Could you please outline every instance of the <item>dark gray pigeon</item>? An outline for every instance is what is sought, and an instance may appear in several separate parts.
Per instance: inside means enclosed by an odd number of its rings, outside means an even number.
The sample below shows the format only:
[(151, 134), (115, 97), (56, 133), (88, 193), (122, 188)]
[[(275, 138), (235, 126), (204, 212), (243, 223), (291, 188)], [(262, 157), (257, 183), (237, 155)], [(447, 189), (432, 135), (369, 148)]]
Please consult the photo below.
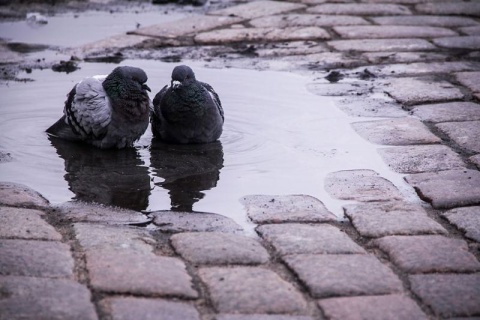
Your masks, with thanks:
[(219, 138), (222, 133), (224, 120), (224, 114), (219, 97), (212, 87), (208, 84), (196, 80), (194, 73), (191, 68), (185, 65), (181, 65), (174, 68), (172, 75), (171, 85), (163, 88), (155, 97), (153, 101), (153, 109), (151, 117), (152, 129), (153, 134), (158, 137), (167, 142), (184, 144), (195, 143), (207, 143), (215, 141)]
[(128, 66), (116, 67), (108, 76), (96, 76), (85, 79), (76, 84), (67, 97), (64, 109), (64, 116), (45, 131), (52, 136), (71, 141), (82, 141), (103, 149), (110, 148), (120, 148), (130, 147), (145, 132), (148, 125), (151, 104), (147, 91), (151, 89), (146, 85), (147, 75), (142, 69)]

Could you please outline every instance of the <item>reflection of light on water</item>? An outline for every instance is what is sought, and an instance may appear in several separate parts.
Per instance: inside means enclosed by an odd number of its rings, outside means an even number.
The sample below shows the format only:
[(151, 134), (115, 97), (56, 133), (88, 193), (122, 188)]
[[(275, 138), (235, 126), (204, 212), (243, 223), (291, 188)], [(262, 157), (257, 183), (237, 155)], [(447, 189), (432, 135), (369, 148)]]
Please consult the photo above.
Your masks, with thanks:
[[(232, 69), (207, 69), (198, 64), (188, 62), (194, 69), (199, 80), (210, 83), (220, 95), (226, 116), (224, 132), (221, 138), (222, 152), (222, 162), (217, 171), (187, 173), (186, 178), (178, 171), (178, 186), (191, 188), (192, 195), (174, 193), (176, 198), (194, 197), (193, 210), (218, 213), (231, 218), (245, 227), (250, 228), (243, 208), (238, 200), (243, 196), (251, 194), (305, 194), (318, 198), (334, 213), (339, 217), (343, 215), (342, 207), (346, 202), (333, 199), (325, 191), (323, 185), (325, 176), (332, 171), (355, 169), (373, 169), (392, 182), (411, 198), (416, 199), (410, 187), (403, 181), (402, 176), (391, 171), (376, 152), (377, 147), (358, 136), (351, 127), (350, 123), (361, 119), (349, 117), (337, 109), (329, 99), (313, 95), (306, 90), (308, 78), (290, 73), (268, 72)], [(29, 76), (37, 81), (26, 83), (13, 83), (0, 87), (3, 105), (0, 109), (0, 150), (11, 153), (14, 161), (0, 164), (1, 180), (23, 183), (37, 190), (54, 203), (67, 201), (73, 197), (65, 178), (65, 161), (59, 158), (47, 139), (44, 130), (60, 117), (66, 94), (77, 81), (86, 76), (109, 73), (115, 66), (110, 64), (92, 63), (83, 63), (80, 70), (67, 75), (46, 71), (33, 71)], [(149, 129), (138, 143), (138, 158), (147, 170), (138, 172), (146, 175), (149, 182), (145, 185), (142, 179), (142, 188), (149, 188), (147, 210), (163, 210), (171, 208), (171, 196), (175, 186), (175, 173), (167, 178), (161, 168), (161, 152), (152, 158), (152, 135)], [(121, 64), (142, 67), (150, 77), (148, 83), (154, 93), (170, 81), (171, 71), (175, 65), (156, 61), (132, 60)], [(197, 185), (190, 184), (188, 174), (192, 174), (192, 179), (197, 179)], [(168, 181), (170, 189), (164, 187)]]

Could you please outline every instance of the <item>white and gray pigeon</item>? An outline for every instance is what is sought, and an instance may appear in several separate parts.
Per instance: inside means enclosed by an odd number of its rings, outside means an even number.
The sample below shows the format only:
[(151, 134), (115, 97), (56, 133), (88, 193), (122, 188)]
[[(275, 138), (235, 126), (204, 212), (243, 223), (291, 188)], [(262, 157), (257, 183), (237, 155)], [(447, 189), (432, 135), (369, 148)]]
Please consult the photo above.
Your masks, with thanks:
[(157, 94), (153, 100), (153, 108), (151, 116), (152, 131), (155, 136), (167, 142), (184, 144), (205, 143), (215, 142), (222, 134), (224, 119), (224, 112), (218, 95), (210, 85), (196, 80), (195, 75), (192, 69), (185, 65), (181, 65), (174, 68), (172, 74), (171, 85), (163, 87)]
[(148, 127), (151, 102), (147, 92), (151, 89), (146, 85), (147, 75), (142, 69), (128, 66), (116, 67), (108, 76), (96, 76), (85, 79), (76, 84), (67, 97), (64, 109), (64, 115), (54, 124), (45, 131), (49, 134), (65, 140), (82, 141), (103, 149), (112, 148), (119, 149), (132, 146), (135, 141), (139, 139)]

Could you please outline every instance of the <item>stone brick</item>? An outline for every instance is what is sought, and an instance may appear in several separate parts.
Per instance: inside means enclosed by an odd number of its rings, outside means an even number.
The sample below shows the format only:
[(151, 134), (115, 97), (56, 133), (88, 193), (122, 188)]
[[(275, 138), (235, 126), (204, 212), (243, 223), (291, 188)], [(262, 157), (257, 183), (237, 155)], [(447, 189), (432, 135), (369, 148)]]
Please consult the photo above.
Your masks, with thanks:
[(411, 105), (429, 102), (436, 102), (460, 99), (464, 97), (462, 92), (451, 84), (445, 81), (435, 81), (427, 79), (411, 78), (400, 78), (396, 79), (392, 79), (388, 81), (390, 85), (383, 89), (397, 101), (406, 105)]
[(387, 38), (428, 38), (432, 37), (455, 36), (459, 34), (447, 28), (424, 26), (416, 27), (418, 26), (404, 26), (400, 27), (396, 26), (383, 25), (381, 26), (334, 26), (333, 30), (343, 38), (360, 39)]
[(417, 106), (412, 109), (412, 113), (423, 121), (438, 123), (439, 122), (480, 120), (480, 105), (472, 102), (449, 102), (451, 103), (446, 103), (422, 105)]
[(260, 17), (265, 16), (269, 16), (286, 12), (305, 8), (306, 6), (302, 4), (293, 3), (285, 2), (262, 0), (239, 5), (223, 9), (218, 10), (208, 13), (214, 15), (218, 15), (240, 17), (244, 19), (251, 19)]
[(200, 320), (199, 314), (195, 307), (187, 303), (157, 299), (129, 297), (108, 297), (99, 302), (104, 312), (111, 315), (112, 319), (118, 320), (141, 319), (181, 320)]
[(337, 220), (335, 215), (328, 211), (322, 202), (316, 198), (306, 195), (250, 195), (244, 197), (240, 200), (244, 206), (250, 219), (255, 223), (261, 223), (298, 222), (318, 222), (333, 221)]
[(337, 50), (342, 51), (359, 51), (363, 52), (402, 51), (408, 51), (431, 50), (436, 49), (433, 45), (427, 41), (422, 39), (362, 39), (360, 40), (340, 40), (328, 41), (327, 44)]
[(370, 63), (377, 64), (397, 64), (404, 63), (421, 62), (439, 60), (444, 60), (448, 59), (448, 54), (439, 52), (367, 52), (362, 54)]
[(348, 83), (311, 83), (307, 85), (307, 89), (311, 92), (317, 95), (326, 96), (343, 96), (354, 95), (355, 97), (366, 94), (371, 90), (371, 86), (370, 86), (364, 82), (350, 82)]
[(26, 185), (8, 182), (0, 182), (0, 204), (9, 206), (24, 207), (46, 207), (50, 204), (44, 197), (37, 192), (27, 186)]
[(422, 173), (409, 175), (405, 177), (406, 181), (413, 186), (421, 198), (426, 201), (431, 203), (434, 208), (439, 209), (448, 209), (461, 206), (480, 204), (480, 172), (475, 170), (450, 170), (430, 173)]
[[(418, 75), (431, 74), (446, 73), (448, 74), (454, 72), (476, 70), (480, 68), (480, 64), (476, 62), (450, 61), (444, 62), (419, 62), (407, 64), (394, 64), (383, 66), (379, 68), (379, 73), (382, 73), (386, 75), (396, 74), (397, 75)], [(446, 82), (444, 82), (446, 88), (452, 87)]]
[(258, 57), (272, 57), (276, 58), (281, 57), (286, 60), (290, 61), (291, 56), (295, 56), (300, 55), (308, 56), (313, 54), (324, 53), (332, 53), (330, 52), (324, 52), (328, 50), (323, 43), (319, 43), (314, 41), (288, 41), (290, 42), (272, 43), (268, 42), (255, 44), (255, 51)]
[(480, 206), (472, 206), (470, 207), (456, 208), (443, 213), (442, 212), (442, 216), (447, 219), (450, 223), (454, 225), (465, 233), (465, 236), (478, 242), (480, 242)]
[(248, 264), (246, 265), (266, 263), (269, 259), (269, 256), (266, 250), (261, 246), (259, 242), (252, 238), (240, 235), (215, 232), (202, 233), (199, 232), (195, 233), (182, 233), (171, 236), (172, 244), (177, 252), (185, 259), (195, 264), (211, 264), (215, 265), (228, 264)]
[(283, 29), (271, 28), (241, 28), (223, 29), (200, 33), (194, 37), (194, 41), (198, 44), (221, 44), (239, 42), (245, 42), (268, 41), (272, 42), (283, 41), (308, 40), (329, 39), (330, 35), (323, 29), (316, 27), (288, 27)]
[(370, 295), (380, 295), (399, 292), (402, 292), (402, 283), (390, 269), (377, 260), (374, 256), (366, 255), (317, 255), (304, 254), (300, 255), (291, 255), (283, 258), (289, 267), (297, 274), (300, 279), (306, 286), (314, 298), (323, 298), (339, 296)]
[(158, 228), (159, 230), (167, 232), (187, 232), (191, 231), (196, 232), (207, 232), (216, 231), (234, 233), (243, 233), (242, 227), (229, 218), (218, 214), (206, 213), (192, 213), (184, 212), (162, 211), (157, 211), (150, 214), (154, 217), (154, 223)]
[(464, 168), (465, 165), (460, 156), (448, 147), (443, 145), (420, 145), (416, 146), (400, 147), (378, 149), (378, 151), (390, 168), (399, 173), (419, 173), (424, 172), (444, 170)]
[(463, 316), (472, 316), (480, 313), (480, 272), (473, 274), (443, 274), (421, 275), (413, 275), (409, 277), (412, 291), (426, 304), (431, 308), (436, 316), (446, 317)]
[(476, 2), (461, 2), (454, 1), (450, 2), (440, 2), (420, 4), (416, 5), (415, 9), (420, 12), (429, 14), (448, 15), (461, 15), (476, 16), (480, 16), (480, 3)]
[(462, 84), (467, 87), (474, 92), (480, 92), (480, 84), (478, 79), (480, 79), (480, 72), (462, 72), (456, 74), (457, 80)]
[(386, 96), (378, 98), (362, 98), (357, 96), (355, 97), (343, 97), (340, 99), (334, 101), (335, 105), (350, 116), (357, 117), (389, 117), (393, 118), (398, 117), (404, 117), (407, 115), (405, 110), (402, 110), (400, 106), (392, 99)]
[(332, 14), (339, 15), (337, 14), (356, 15), (406, 15), (411, 14), (410, 10), (406, 7), (401, 5), (391, 4), (372, 4), (368, 3), (364, 4), (350, 3), (345, 4), (321, 4), (307, 9), (307, 12), (312, 13), (328, 14)]
[(264, 225), (257, 227), (257, 231), (261, 234), (262, 238), (271, 244), (280, 255), (296, 254), (303, 253), (327, 253), (331, 254), (350, 253), (365, 253), (365, 251), (348, 237), (345, 233), (334, 227), (329, 225), (284, 224), (278, 224), (274, 225)]
[(39, 240), (61, 240), (62, 236), (50, 225), (40, 217), (45, 213), (41, 211), (29, 209), (14, 208), (8, 207), (0, 207), (0, 238), (36, 239)]
[(479, 170), (480, 168), (480, 154), (477, 154), (477, 155), (469, 157), (469, 159), (472, 163), (476, 165)]
[(303, 316), (297, 315), (299, 316), (291, 315), (279, 315), (257, 314), (248, 315), (226, 314), (220, 314), (215, 317), (215, 320), (314, 320), (314, 318), (309, 316)]
[(480, 26), (476, 25), (478, 26), (474, 26), (461, 28), (459, 30), (463, 33), (467, 35), (476, 36), (480, 36)]
[(470, 272), (480, 270), (480, 264), (472, 253), (468, 252), (468, 246), (465, 241), (457, 239), (451, 239), (443, 236), (435, 235), (430, 235), (426, 236), (390, 236), (375, 240), (375, 244), (379, 246), (381, 250), (387, 252), (394, 264), (407, 273), (422, 273), (445, 272)]
[(354, 226), (360, 234), (365, 237), (380, 237), (388, 235), (404, 235), (427, 234), (446, 234), (447, 232), (441, 225), (428, 217), (423, 209), (419, 206), (403, 202), (393, 201), (393, 202), (358, 204), (348, 205), (344, 207), (346, 216), (350, 218)]
[(398, 294), (392, 294), (394, 295), (374, 296), (344, 297), (340, 298), (332, 298), (320, 300), (318, 304), (322, 309), (327, 318), (331, 320), (355, 320), (359, 319), (380, 320), (406, 320), (417, 319), (425, 320), (429, 319), (422, 311), (415, 302), (406, 296)]
[(333, 197), (344, 200), (366, 201), (364, 202), (375, 201), (402, 200), (402, 196), (396, 187), (389, 181), (379, 176), (379, 174), (372, 170), (347, 170), (329, 173), (325, 178), (324, 185), (327, 192)]
[(356, 67), (365, 63), (361, 61), (361, 60), (349, 57), (343, 53), (339, 52), (322, 52), (322, 53), (303, 55), (299, 55), (288, 57), (286, 57), (282, 60), (291, 62), (293, 66), (307, 68), (310, 70), (322, 70), (336, 68), (345, 68)]
[(74, 262), (71, 255), (69, 246), (63, 243), (47, 241), (21, 240), (6, 240), (4, 239), (0, 241), (0, 275), (30, 276), (35, 277), (49, 277), (53, 278), (72, 277), (73, 273)]
[(307, 304), (300, 293), (292, 285), (281, 278), (275, 273), (267, 269), (256, 267), (236, 267), (232, 268), (212, 267), (210, 268), (203, 268), (199, 270), (199, 274), (202, 281), (206, 284), (215, 309), (220, 313), (226, 313), (261, 314), (265, 313), (274, 314), (306, 314)]
[(279, 15), (267, 16), (260, 18), (250, 20), (250, 24), (255, 27), (260, 27), (281, 28), (303, 26), (315, 26), (319, 27), (345, 25), (365, 25), (370, 24), (364, 18), (355, 16), (335, 15), (336, 16), (327, 15), (305, 14), (289, 14), (287, 15)]
[(142, 224), (147, 223), (152, 220), (140, 212), (120, 208), (94, 204), (81, 202), (68, 202), (55, 206), (53, 209), (72, 222), (101, 222), (111, 224)]
[(2, 291), (2, 299), (0, 299), (0, 318), (12, 320), (19, 319), (37, 319), (60, 320), (68, 319), (75, 320), (94, 320), (98, 319), (94, 306), (91, 301), (91, 295), (88, 289), (84, 286), (72, 280), (60, 279), (51, 279), (28, 277), (6, 276), (0, 276), (0, 287)]
[(433, 43), (438, 46), (453, 49), (467, 49), (476, 50), (480, 49), (480, 36), (460, 36), (458, 37), (449, 37), (439, 38), (433, 39)]
[(465, 17), (451, 16), (439, 16), (417, 15), (413, 15), (411, 16), (397, 16), (375, 17), (370, 18), (376, 23), (382, 25), (391, 25), (398, 26), (402, 25), (411, 26), (426, 26), (449, 27), (458, 27), (467, 26), (478, 25), (478, 22), (470, 18)]
[(108, 292), (163, 296), (173, 296), (187, 298), (195, 298), (199, 295), (192, 287), (192, 280), (186, 269), (185, 265), (180, 259), (169, 257), (163, 257), (132, 251), (98, 250), (93, 250), (86, 253), (87, 266), (89, 273), (91, 282), (91, 286), (97, 290)]
[(436, 124), (436, 127), (444, 133), (452, 140), (461, 147), (467, 151), (476, 153), (480, 152), (480, 121), (466, 121), (461, 123), (457, 122), (448, 122)]
[(419, 120), (412, 118), (398, 118), (394, 119), (390, 119), (373, 121), (356, 122), (351, 124), (356, 132), (369, 141), (373, 143), (384, 145), (395, 145), (400, 146), (404, 145), (427, 144), (437, 143), (441, 142), (441, 139), (431, 133), (425, 125)]

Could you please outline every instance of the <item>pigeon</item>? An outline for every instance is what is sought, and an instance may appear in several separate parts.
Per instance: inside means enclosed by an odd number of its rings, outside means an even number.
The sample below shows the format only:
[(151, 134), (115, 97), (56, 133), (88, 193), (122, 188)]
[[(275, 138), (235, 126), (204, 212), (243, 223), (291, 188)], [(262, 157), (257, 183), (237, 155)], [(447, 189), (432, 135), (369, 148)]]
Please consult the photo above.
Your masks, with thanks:
[(64, 115), (46, 131), (49, 135), (70, 141), (82, 141), (102, 149), (115, 148), (120, 149), (133, 146), (134, 142), (139, 139), (148, 127), (150, 110), (152, 109), (151, 102), (147, 92), (151, 89), (146, 85), (147, 75), (142, 69), (128, 66), (116, 67), (108, 76), (95, 76), (84, 79), (75, 85), (67, 96), (64, 109)]
[(171, 86), (166, 85), (158, 92), (153, 100), (153, 109), (151, 115), (152, 133), (157, 137), (166, 142), (172, 143), (185, 144), (210, 143), (216, 141), (222, 134), (224, 119), (224, 112), (218, 95), (210, 85), (196, 80), (195, 75), (192, 69), (185, 65), (181, 65), (174, 68), (172, 73)]

